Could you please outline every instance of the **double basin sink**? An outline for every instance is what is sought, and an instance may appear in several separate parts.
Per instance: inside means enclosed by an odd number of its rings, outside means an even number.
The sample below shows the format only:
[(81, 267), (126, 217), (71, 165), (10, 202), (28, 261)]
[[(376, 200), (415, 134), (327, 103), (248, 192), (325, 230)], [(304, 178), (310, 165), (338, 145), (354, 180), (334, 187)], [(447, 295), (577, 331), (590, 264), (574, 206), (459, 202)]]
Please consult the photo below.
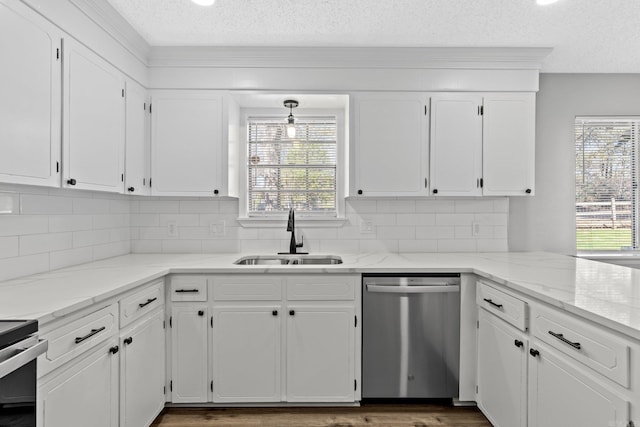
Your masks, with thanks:
[(234, 264), (241, 265), (329, 265), (342, 264), (342, 260), (341, 257), (332, 255), (301, 255), (292, 254), (290, 255), (271, 255), (249, 256), (243, 257), (235, 261)]

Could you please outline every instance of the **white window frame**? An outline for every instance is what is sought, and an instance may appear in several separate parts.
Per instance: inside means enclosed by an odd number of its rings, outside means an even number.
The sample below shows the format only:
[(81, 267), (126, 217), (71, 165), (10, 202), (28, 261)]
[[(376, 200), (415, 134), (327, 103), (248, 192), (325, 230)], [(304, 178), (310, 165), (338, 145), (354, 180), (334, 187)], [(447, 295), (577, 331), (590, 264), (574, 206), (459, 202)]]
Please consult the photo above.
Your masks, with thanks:
[[(321, 215), (315, 215), (311, 213), (296, 211), (296, 225), (302, 227), (340, 227), (346, 222), (345, 211), (345, 202), (346, 176), (348, 168), (347, 163), (348, 136), (345, 130), (345, 118), (347, 111), (340, 109), (305, 109), (297, 108), (294, 112), (294, 117), (335, 117), (337, 129), (336, 196), (336, 216), (329, 217), (325, 214)], [(280, 216), (249, 217), (248, 212), (248, 131), (249, 119), (261, 118), (272, 119), (280, 116), (285, 124), (288, 112), (283, 109), (242, 109), (239, 132), (240, 136), (239, 159), (239, 223), (244, 227), (285, 227), (288, 214), (284, 213)]]
[[(577, 249), (576, 245), (576, 251), (577, 255), (587, 257), (594, 256), (596, 260), (598, 255), (625, 256), (631, 255), (635, 257), (640, 256), (640, 247), (636, 248), (620, 250), (595, 249), (593, 250)], [(575, 138), (575, 124), (577, 120), (610, 121), (640, 121), (640, 116), (624, 116), (620, 115), (610, 116), (595, 116), (579, 115), (574, 118), (574, 140)], [(632, 242), (635, 241), (637, 245), (640, 245), (640, 188), (638, 191), (633, 208), (635, 212), (635, 217), (632, 217), (633, 224), (632, 227)], [(640, 159), (636, 159), (635, 168), (636, 177), (640, 178)], [(640, 135), (636, 135), (638, 142), (638, 149), (636, 156), (640, 155)], [(574, 244), (577, 244), (577, 237), (574, 233)], [(577, 226), (574, 221), (574, 229), (577, 234)], [(575, 217), (575, 202), (574, 204), (574, 219)], [(574, 190), (577, 184), (574, 183)], [(640, 131), (636, 127), (636, 132)]]

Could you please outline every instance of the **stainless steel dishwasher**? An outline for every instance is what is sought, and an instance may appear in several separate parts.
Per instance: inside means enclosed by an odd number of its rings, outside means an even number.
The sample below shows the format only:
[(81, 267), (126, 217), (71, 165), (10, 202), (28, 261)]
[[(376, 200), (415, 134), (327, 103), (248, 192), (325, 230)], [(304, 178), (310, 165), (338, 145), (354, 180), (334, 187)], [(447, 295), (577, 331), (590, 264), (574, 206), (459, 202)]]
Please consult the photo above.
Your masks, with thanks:
[(421, 274), (417, 275), (365, 274), (363, 278), (363, 305), (362, 392), (363, 398), (452, 398), (458, 396), (460, 316), (460, 274)]

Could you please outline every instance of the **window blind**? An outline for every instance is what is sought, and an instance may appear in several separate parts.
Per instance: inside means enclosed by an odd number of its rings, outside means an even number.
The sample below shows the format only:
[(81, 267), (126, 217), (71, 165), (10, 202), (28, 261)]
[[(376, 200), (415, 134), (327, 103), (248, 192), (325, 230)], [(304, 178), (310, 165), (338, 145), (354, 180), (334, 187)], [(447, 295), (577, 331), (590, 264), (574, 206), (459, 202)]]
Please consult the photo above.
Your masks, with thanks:
[(576, 250), (623, 250), (638, 249), (637, 229), (638, 173), (638, 133), (640, 118), (593, 118), (577, 117), (575, 123), (576, 168)]
[(248, 216), (257, 216), (282, 213), (292, 208), (299, 212), (321, 215), (336, 216), (337, 142), (337, 126), (335, 117), (309, 118), (296, 117), (296, 138), (287, 138), (286, 125), (282, 119), (249, 118), (248, 123)]

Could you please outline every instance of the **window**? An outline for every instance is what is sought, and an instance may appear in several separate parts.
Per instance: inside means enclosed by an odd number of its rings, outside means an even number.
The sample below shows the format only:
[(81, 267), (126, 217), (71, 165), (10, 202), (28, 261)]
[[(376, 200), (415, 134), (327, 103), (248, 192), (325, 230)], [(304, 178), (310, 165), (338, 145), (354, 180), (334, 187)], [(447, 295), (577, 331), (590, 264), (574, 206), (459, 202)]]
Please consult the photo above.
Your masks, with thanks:
[(281, 118), (276, 119), (248, 117), (247, 179), (248, 185), (248, 200), (247, 213), (249, 217), (281, 216), (285, 212), (292, 208), (306, 216), (337, 217), (337, 117), (323, 117), (307, 118), (296, 116), (296, 138), (288, 138), (285, 124)]
[(638, 158), (640, 118), (593, 118), (577, 117), (575, 124), (576, 166), (576, 247), (578, 251), (593, 250), (639, 250), (638, 227)]

